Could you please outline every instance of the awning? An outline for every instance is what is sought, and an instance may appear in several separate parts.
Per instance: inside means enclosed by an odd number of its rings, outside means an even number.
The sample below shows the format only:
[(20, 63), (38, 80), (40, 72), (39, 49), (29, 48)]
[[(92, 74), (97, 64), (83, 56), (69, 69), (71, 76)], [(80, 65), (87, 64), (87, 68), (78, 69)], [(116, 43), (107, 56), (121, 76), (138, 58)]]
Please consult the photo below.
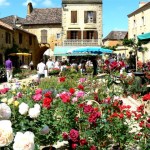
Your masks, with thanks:
[(74, 53), (72, 52), (77, 49), (82, 48), (82, 47), (67, 46), (56, 46), (54, 49), (54, 56), (83, 56), (94, 55), (96, 54), (92, 54), (88, 52)]
[(86, 46), (88, 47), (83, 47), (79, 48), (81, 47), (75, 49), (73, 52), (74, 53), (78, 53), (85, 52), (86, 54), (86, 52), (94, 54), (98, 54), (107, 53), (112, 53), (113, 51), (109, 49), (107, 49), (100, 47), (94, 47)]
[(150, 40), (150, 32), (148, 33), (142, 34), (137, 36), (138, 39), (141, 40)]

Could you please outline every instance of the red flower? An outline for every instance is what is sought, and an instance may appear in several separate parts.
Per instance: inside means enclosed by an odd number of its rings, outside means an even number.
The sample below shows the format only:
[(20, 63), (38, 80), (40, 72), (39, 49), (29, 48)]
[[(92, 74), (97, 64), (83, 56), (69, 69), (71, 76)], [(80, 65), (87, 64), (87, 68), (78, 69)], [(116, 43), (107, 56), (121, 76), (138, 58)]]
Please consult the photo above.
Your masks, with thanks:
[(64, 132), (62, 135), (63, 139), (66, 140), (68, 139), (68, 133)]
[(60, 82), (65, 82), (66, 77), (61, 77), (57, 80)]
[(81, 84), (79, 84), (78, 87), (78, 89), (83, 90), (84, 90), (84, 86)]
[(144, 108), (144, 105), (139, 105), (141, 106), (137, 107), (137, 112), (143, 112)]
[(81, 139), (80, 142), (81, 146), (87, 145), (87, 143), (86, 139)]
[(42, 94), (42, 88), (41, 90), (40, 88), (36, 90), (35, 93), (36, 94)]
[(146, 127), (149, 128), (150, 128), (150, 123), (146, 123)]
[(46, 108), (50, 108), (50, 105), (52, 101), (52, 98), (47, 98), (47, 97), (43, 99), (43, 105), (42, 106)]
[(101, 116), (100, 112), (95, 112), (91, 113), (88, 119), (89, 122), (91, 123), (95, 123), (98, 117), (99, 118)]
[(90, 148), (90, 150), (97, 150), (96, 146), (92, 145)]
[(66, 103), (70, 102), (70, 97), (69, 92), (67, 93), (68, 92), (64, 92), (60, 94), (60, 97), (63, 102)]
[(80, 109), (81, 108), (82, 108), (86, 105), (82, 103), (78, 105)]
[(69, 135), (70, 139), (74, 142), (77, 142), (79, 137), (79, 132), (77, 130), (73, 129), (71, 129)]
[(52, 92), (49, 91), (45, 93), (44, 96), (45, 97), (51, 97), (52, 93)]
[(85, 105), (83, 108), (85, 113), (88, 114), (88, 113), (92, 113), (94, 110), (94, 108), (90, 105)]
[(77, 123), (79, 119), (79, 118), (80, 117), (75, 117), (74, 121), (75, 120)]
[(143, 101), (146, 101), (150, 100), (150, 93), (146, 94), (143, 96)]
[(70, 146), (72, 146), (72, 149), (76, 149), (77, 145), (77, 144), (74, 143)]
[(141, 121), (139, 124), (140, 127), (144, 127), (144, 121)]
[(130, 120), (131, 116), (131, 112), (130, 111), (126, 111), (126, 115), (128, 119), (129, 118)]
[(74, 88), (70, 88), (69, 91), (72, 95), (73, 94), (75, 93), (75, 89)]
[(123, 119), (124, 118), (124, 114), (122, 113), (120, 113), (119, 116), (120, 119)]
[(105, 64), (108, 65), (110, 63), (109, 60), (105, 60)]

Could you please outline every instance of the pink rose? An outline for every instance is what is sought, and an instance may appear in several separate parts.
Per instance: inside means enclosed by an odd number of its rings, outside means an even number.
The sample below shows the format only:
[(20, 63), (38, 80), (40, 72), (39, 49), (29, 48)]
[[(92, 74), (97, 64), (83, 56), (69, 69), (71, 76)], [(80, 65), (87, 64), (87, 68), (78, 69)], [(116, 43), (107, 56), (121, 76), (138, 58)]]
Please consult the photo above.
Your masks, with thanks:
[(83, 91), (78, 91), (77, 93), (76, 91), (76, 96), (79, 98), (83, 97), (81, 98), (83, 98), (85, 94)]
[(33, 100), (36, 101), (40, 101), (42, 99), (42, 95), (40, 94), (36, 94), (32, 96)]
[(36, 90), (35, 93), (36, 94), (42, 94), (42, 88), (41, 90), (40, 88)]
[(77, 130), (73, 129), (71, 129), (69, 135), (70, 139), (74, 142), (77, 142), (79, 137), (79, 132)]
[(94, 111), (94, 107), (93, 109), (92, 105), (85, 105), (84, 108), (83, 108), (85, 113), (87, 114), (88, 113), (92, 113)]

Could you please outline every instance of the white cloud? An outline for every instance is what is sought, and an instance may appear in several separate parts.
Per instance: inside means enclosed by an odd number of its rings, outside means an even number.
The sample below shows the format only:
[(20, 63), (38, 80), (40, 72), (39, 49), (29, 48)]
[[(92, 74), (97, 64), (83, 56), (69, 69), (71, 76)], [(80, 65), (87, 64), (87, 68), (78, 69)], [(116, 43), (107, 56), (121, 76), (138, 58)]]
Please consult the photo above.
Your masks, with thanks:
[(27, 0), (23, 3), (24, 6), (28, 6), (27, 5), (30, 1), (34, 7), (36, 5), (36, 4), (37, 3), (31, 0)]
[(0, 0), (0, 6), (7, 6), (11, 4), (6, 0)]
[(41, 3), (45, 6), (52, 6), (52, 1), (50, 0), (45, 0)]

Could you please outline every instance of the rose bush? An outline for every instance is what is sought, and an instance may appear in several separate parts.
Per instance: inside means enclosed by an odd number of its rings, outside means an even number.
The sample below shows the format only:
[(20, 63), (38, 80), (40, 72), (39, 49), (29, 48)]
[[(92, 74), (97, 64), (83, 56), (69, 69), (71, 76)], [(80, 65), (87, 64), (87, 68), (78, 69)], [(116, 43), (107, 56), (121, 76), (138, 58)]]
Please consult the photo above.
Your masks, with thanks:
[[(1, 120), (8, 119), (12, 124), (11, 132), (8, 134), (11, 139), (2, 145), (11, 149), (25, 149), (29, 150), (36, 149), (40, 149), (40, 146), (53, 145), (57, 147), (56, 144), (61, 142), (68, 141), (70, 149), (96, 150), (97, 149), (111, 149), (116, 146), (120, 149), (130, 149), (134, 147), (144, 149), (148, 147), (149, 141), (150, 121), (146, 108), (147, 103), (149, 99), (149, 94), (143, 97), (144, 104), (138, 107), (137, 110), (132, 111), (131, 106), (124, 104), (120, 97), (122, 94), (123, 90), (112, 82), (109, 77), (102, 79), (97, 79), (89, 77), (76, 78), (62, 77), (52, 77), (49, 79), (44, 79), (40, 81), (39, 85), (24, 84), (14, 89), (9, 89), (8, 91), (1, 94), (1, 99), (0, 110)], [(21, 142), (18, 140), (22, 138)], [(13, 133), (14, 135), (14, 142), (13, 139)], [(2, 135), (2, 141), (4, 139)]]

